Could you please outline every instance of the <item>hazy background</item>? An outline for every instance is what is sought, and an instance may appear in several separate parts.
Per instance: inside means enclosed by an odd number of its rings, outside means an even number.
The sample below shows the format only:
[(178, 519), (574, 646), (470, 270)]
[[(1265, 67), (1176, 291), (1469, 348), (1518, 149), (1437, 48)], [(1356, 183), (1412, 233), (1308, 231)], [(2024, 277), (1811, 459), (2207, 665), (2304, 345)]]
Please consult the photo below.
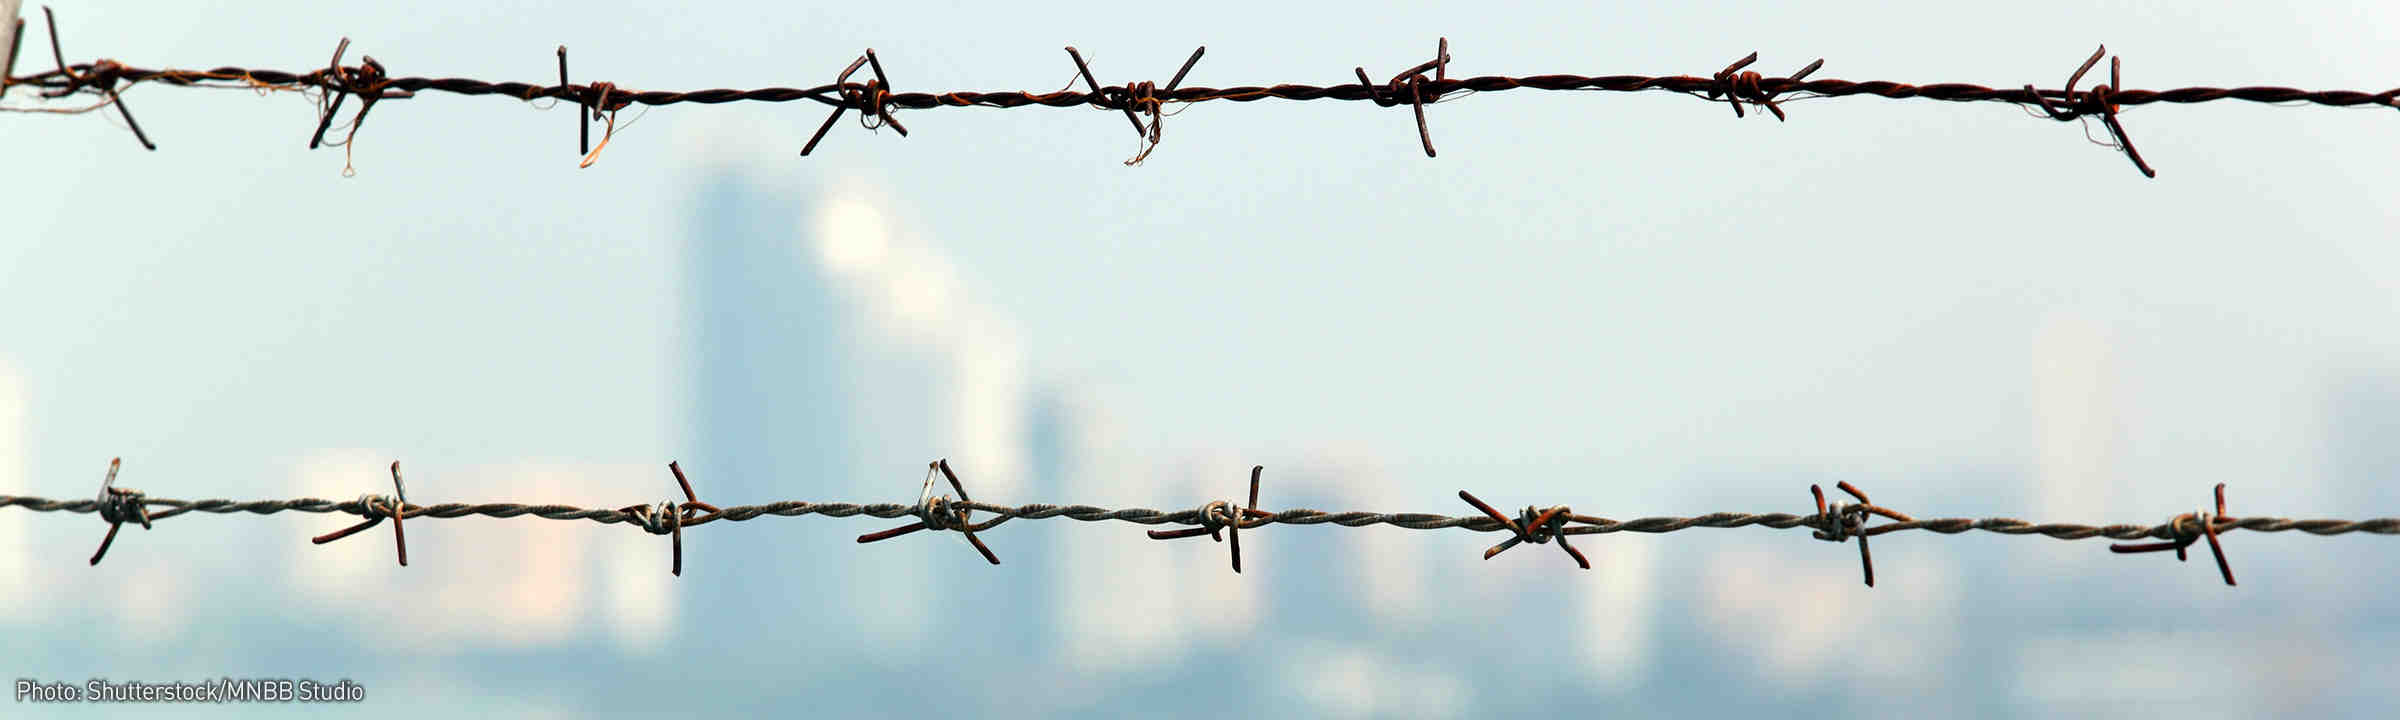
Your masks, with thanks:
[[(680, 459), (705, 501), (914, 501), (925, 461), (948, 456), (978, 500), (1186, 508), (1239, 494), (1248, 466), (1263, 463), (1268, 506), (1466, 513), (1461, 487), (1504, 507), (1558, 503), (1605, 516), (1808, 510), (1807, 484), (1849, 480), (1917, 515), (2154, 524), (2230, 486), (2231, 513), (2356, 518), (2400, 514), (2400, 242), (2400, 116), (2388, 109), (2144, 105), (2123, 115), (2157, 180), (2065, 125), (2006, 106), (1848, 98), (1787, 103), (1787, 124), (1670, 94), (1498, 92), (1428, 108), (1438, 160), (1421, 156), (1407, 109), (1338, 102), (1205, 103), (1173, 117), (1146, 167), (1120, 114), (1089, 109), (904, 111), (909, 137), (842, 124), (809, 159), (796, 152), (826, 113), (814, 102), (630, 110), (595, 167), (577, 170), (570, 109), (440, 94), (378, 104), (344, 164), (342, 150), (304, 151), (315, 109), (298, 95), (142, 87), (126, 96), (160, 151), (144, 152), (112, 113), (0, 116), (0, 493), (88, 498), (114, 455), (125, 486), (172, 498), (352, 497), (389, 491), (384, 463), (402, 460), (414, 502), (649, 503), (677, 494), (664, 464)], [(303, 677), (365, 684), (364, 716), (416, 716), (429, 709), (554, 716), (729, 712), (1203, 717), (1228, 711), (1352, 717), (1554, 713), (2036, 716), (2134, 711), (2191, 716), (2387, 712), (2400, 671), (2400, 547), (2386, 537), (2235, 533), (2226, 544), (2242, 587), (2224, 588), (2207, 558), (2113, 557), (2100, 541), (1907, 534), (1876, 543), (1880, 588), (1860, 586), (1855, 548), (1760, 528), (1584, 538), (1591, 573), (1544, 546), (1478, 559), (1495, 535), (1316, 526), (1246, 533), (1243, 576), (1207, 541), (1151, 542), (1126, 523), (1015, 522), (988, 534), (999, 568), (947, 533), (859, 547), (850, 538), (898, 521), (768, 518), (689, 532), (683, 578), (668, 576), (668, 541), (619, 525), (486, 518), (410, 523), (411, 568), (394, 567), (387, 531), (311, 547), (347, 515), (193, 516), (124, 532), (98, 569), (83, 564), (104, 529), (92, 516), (0, 512), (0, 672), (52, 681)], [(819, 85), (872, 45), (901, 90), (1057, 90), (1075, 75), (1060, 46), (1078, 45), (1103, 83), (1166, 79), (1196, 44), (1210, 49), (1186, 84), (1347, 83), (1356, 64), (1382, 79), (1452, 41), (1452, 74), (1707, 74), (1755, 48), (1772, 75), (1827, 57), (1819, 77), (2053, 87), (2102, 41), (2135, 87), (2265, 84), (2375, 90), (2396, 84), (2391, 3), (1989, 3), (1893, 8), (1867, 2), (1377, 6), (1068, 4), (252, 3), (224, 6), (57, 1), (69, 61), (313, 69), (343, 35), (398, 74), (555, 82), (554, 46), (570, 45), (576, 80), (665, 89)], [(36, 7), (19, 74), (50, 65)], [(8, 713), (91, 715), (121, 708), (12, 705)]]

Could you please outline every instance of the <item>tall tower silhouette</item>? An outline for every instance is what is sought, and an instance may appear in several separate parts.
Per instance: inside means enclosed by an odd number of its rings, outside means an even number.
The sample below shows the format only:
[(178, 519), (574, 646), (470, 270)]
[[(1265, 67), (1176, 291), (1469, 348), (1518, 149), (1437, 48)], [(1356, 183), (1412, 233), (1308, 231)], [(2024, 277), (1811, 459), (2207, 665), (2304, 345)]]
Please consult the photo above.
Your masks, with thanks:
[(696, 196), (685, 261), (683, 335), (687, 338), (689, 423), (685, 429), (692, 460), (685, 464), (706, 478), (705, 486), (729, 497), (791, 497), (794, 478), (848, 478), (854, 474), (843, 415), (850, 405), (847, 358), (852, 314), (822, 267), (812, 262), (805, 221), (810, 200), (775, 195), (739, 174), (728, 172), (707, 180)]

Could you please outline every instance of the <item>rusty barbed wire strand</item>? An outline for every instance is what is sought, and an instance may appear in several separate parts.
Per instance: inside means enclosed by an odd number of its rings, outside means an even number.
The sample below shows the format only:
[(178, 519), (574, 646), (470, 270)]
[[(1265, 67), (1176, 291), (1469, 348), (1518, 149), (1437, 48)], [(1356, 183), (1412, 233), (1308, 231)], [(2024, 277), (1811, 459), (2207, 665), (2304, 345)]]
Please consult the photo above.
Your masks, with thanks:
[[(1863, 544), (1867, 537), (1905, 531), (1958, 534), (1977, 530), (2007, 535), (2036, 535), (2065, 540), (2101, 537), (2122, 540), (2158, 539), (2168, 542), (2110, 546), (2113, 553), (2183, 550), (2204, 536), (2210, 542), (2228, 586), (2234, 584), (2218, 537), (2232, 531), (2274, 532), (2297, 531), (2323, 536), (2357, 533), (2400, 535), (2400, 517), (2359, 520), (2226, 517), (2219, 484), (2217, 513), (2185, 513), (2159, 525), (2034, 523), (2014, 518), (1917, 518), (1867, 502), (1864, 493), (1844, 482), (1840, 488), (1862, 499), (1860, 505), (1825, 504), (1821, 488), (1810, 486), (1818, 504), (1816, 513), (1715, 513), (1686, 517), (1661, 516), (1622, 520), (1578, 514), (1563, 506), (1526, 507), (1521, 518), (1509, 518), (1463, 489), (1458, 495), (1483, 514), (1479, 516), (1300, 509), (1269, 511), (1256, 508), (1257, 467), (1253, 467), (1252, 499), (1246, 508), (1224, 500), (1181, 511), (1035, 503), (1010, 506), (971, 501), (945, 459), (929, 464), (918, 503), (820, 503), (801, 501), (722, 507), (698, 501), (678, 463), (669, 463), (687, 501), (607, 509), (558, 504), (488, 503), (407, 504), (405, 498), (370, 495), (346, 502), (314, 498), (243, 501), (224, 499), (186, 500), (155, 498), (114, 485), (121, 463), (113, 459), (98, 496), (77, 501), (0, 494), (0, 508), (20, 507), (37, 512), (99, 513), (111, 527), (90, 564), (97, 564), (123, 522), (140, 522), (146, 529), (165, 519), (187, 513), (268, 515), (283, 512), (348, 513), (366, 520), (348, 529), (312, 539), (318, 545), (365, 529), (392, 517), (405, 566), (405, 540), (397, 533), (400, 518), (520, 517), (628, 524), (649, 533), (674, 535), (674, 574), (681, 575), (682, 530), (718, 521), (740, 522), (768, 516), (916, 518), (911, 525), (859, 536), (863, 544), (926, 530), (957, 530), (994, 566), (1000, 561), (976, 535), (1015, 519), (1065, 518), (1089, 522), (1116, 521), (1147, 525), (1182, 524), (1196, 529), (1148, 533), (1158, 539), (1214, 534), (1217, 529), (1254, 529), (1269, 525), (1331, 525), (1354, 528), (1381, 525), (1420, 530), (1456, 528), (1479, 532), (1508, 532), (1513, 536), (1483, 553), (1486, 560), (1520, 543), (1542, 544), (1554, 540), (1586, 571), (1592, 566), (1583, 553), (1567, 544), (1567, 536), (1628, 532), (1660, 534), (1699, 528), (1808, 528), (1817, 539), (1837, 541), (1858, 536), (1868, 586), (1873, 586), (1874, 572)], [(959, 492), (958, 499), (933, 495), (937, 473)], [(1870, 513), (1896, 521), (1871, 527), (1863, 524)], [(969, 512), (991, 512), (993, 519), (973, 523)], [(392, 467), (395, 489), (402, 493), (396, 460)], [(168, 510), (151, 514), (152, 505)]]
[[(1009, 91), (894, 92), (875, 51), (867, 49), (829, 84), (810, 87), (723, 88), (682, 91), (624, 89), (611, 83), (569, 84), (565, 72), (564, 47), (559, 48), (560, 84), (551, 85), (454, 77), (393, 77), (372, 58), (352, 67), (340, 66), (341, 50), (327, 68), (304, 72), (225, 66), (205, 70), (140, 68), (105, 59), (73, 65), (64, 62), (54, 20), (50, 23), (55, 69), (15, 78), (0, 69), (0, 84), (40, 87), (42, 99), (56, 99), (87, 90), (103, 97), (102, 102), (68, 111), (0, 107), (15, 111), (84, 112), (114, 105), (146, 147), (153, 147), (122, 102), (118, 83), (318, 92), (327, 97), (311, 147), (317, 146), (345, 96), (358, 95), (362, 102), (349, 130), (353, 135), (374, 100), (405, 99), (427, 90), (466, 96), (498, 95), (525, 101), (551, 99), (576, 106), (584, 166), (595, 160), (599, 148), (589, 148), (587, 112), (613, 126), (614, 111), (629, 105), (816, 102), (834, 109), (800, 153), (808, 156), (845, 112), (856, 111), (869, 129), (887, 126), (908, 135), (892, 111), (956, 107), (1018, 108), (1087, 106), (1124, 114), (1142, 139), (1142, 150), (1126, 164), (1137, 165), (1158, 145), (1164, 103), (1365, 100), (1382, 107), (1410, 106), (1425, 154), (1436, 155), (1423, 107), (1467, 94), (1519, 90), (1627, 92), (1668, 91), (1731, 105), (1739, 118), (1746, 104), (1786, 121), (1785, 103), (1797, 97), (1870, 97), (2015, 104), (2061, 122), (2099, 118), (2115, 147), (2148, 177), (2156, 173), (2136, 150), (2119, 117), (2121, 109), (2157, 103), (2190, 104), (2229, 100), (2269, 103), (2304, 103), (2336, 107), (2382, 106), (2400, 109), (2400, 88), (2374, 92), (2266, 86), (2218, 87), (2200, 86), (2153, 90), (2121, 87), (2121, 63), (2112, 59), (2109, 83), (2082, 90), (2074, 86), (2107, 52), (2103, 45), (2059, 89), (1999, 88), (1967, 83), (1912, 83), (1808, 77), (1826, 64), (1821, 58), (1786, 77), (1770, 77), (1743, 69), (1757, 60), (1756, 52), (1710, 75), (1607, 75), (1451, 76), (1448, 40), (1440, 40), (1435, 57), (1380, 83), (1371, 82), (1363, 67), (1353, 68), (1358, 83), (1323, 86), (1303, 84), (1182, 87), (1181, 82), (1205, 51), (1202, 47), (1163, 88), (1149, 81), (1100, 86), (1080, 52), (1066, 48), (1085, 86), (1049, 92)], [(849, 79), (862, 66), (872, 66), (875, 78), (861, 83)]]

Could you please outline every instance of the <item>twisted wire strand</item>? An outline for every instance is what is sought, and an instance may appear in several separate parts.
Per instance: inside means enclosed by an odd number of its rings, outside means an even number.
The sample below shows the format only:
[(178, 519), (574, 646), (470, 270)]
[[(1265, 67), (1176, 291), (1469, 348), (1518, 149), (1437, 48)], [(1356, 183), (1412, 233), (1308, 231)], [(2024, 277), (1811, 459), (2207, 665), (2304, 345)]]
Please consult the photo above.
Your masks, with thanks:
[[(1658, 89), (1729, 104), (1738, 118), (1752, 105), (1781, 121), (1789, 118), (1778, 100), (1864, 95), (1895, 99), (1919, 98), (1955, 102), (2004, 102), (2038, 110), (2050, 119), (2067, 122), (2099, 118), (2111, 137), (2109, 146), (2122, 152), (2146, 177), (2157, 173), (2141, 156), (2118, 117), (2120, 108), (2160, 102), (2195, 103), (2234, 99), (2265, 103), (2307, 103), (2337, 107), (2376, 105), (2400, 108), (2400, 88), (2376, 92), (2261, 86), (2225, 88), (2200, 86), (2155, 91), (2123, 88), (2120, 59), (2111, 59), (2107, 80), (2079, 91), (2075, 87), (2107, 52), (2103, 45), (2072, 73), (2062, 89), (1996, 88), (1966, 83), (1924, 84), (1808, 78), (1826, 63), (1821, 57), (1784, 78), (1743, 70), (1759, 59), (1756, 51), (1709, 76), (1573, 75), (1448, 77), (1451, 60), (1447, 38), (1439, 39), (1435, 56), (1377, 85), (1361, 66), (1353, 69), (1358, 82), (1324, 86), (1286, 83), (1270, 86), (1180, 87), (1207, 48), (1198, 48), (1162, 90), (1151, 80), (1102, 86), (1077, 48), (1065, 47), (1084, 83), (1085, 92), (1070, 86), (1054, 92), (1012, 91), (896, 92), (873, 48), (869, 48), (829, 85), (677, 91), (623, 89), (610, 82), (570, 83), (566, 47), (558, 47), (558, 85), (457, 78), (399, 77), (369, 56), (351, 68), (341, 64), (351, 40), (342, 38), (326, 68), (305, 72), (226, 66), (205, 70), (139, 68), (108, 59), (68, 65), (53, 13), (44, 8), (55, 69), (19, 77), (10, 75), (25, 43), (18, 42), (0, 73), (0, 92), (15, 84), (36, 88), (45, 100), (88, 92), (102, 96), (104, 101), (74, 109), (0, 107), (6, 111), (74, 114), (113, 106), (146, 149), (157, 150), (123, 101), (119, 83), (316, 92), (321, 115), (309, 149), (320, 148), (346, 97), (360, 99), (339, 146), (347, 146), (378, 100), (410, 99), (425, 91), (572, 102), (594, 122), (606, 118), (607, 128), (599, 146), (589, 146), (589, 121), (578, 119), (580, 167), (590, 167), (616, 130), (615, 112), (632, 104), (814, 101), (834, 109), (799, 153), (808, 156), (845, 112), (856, 110), (867, 128), (891, 127), (904, 137), (910, 133), (891, 111), (940, 107), (1091, 107), (1122, 113), (1143, 141), (1142, 151), (1125, 164), (1139, 165), (1160, 142), (1165, 103), (1252, 102), (1265, 99), (1370, 101), (1380, 107), (1410, 106), (1425, 155), (1437, 156), (1423, 106), (1461, 94), (1517, 90), (1638, 92)], [(850, 81), (862, 66), (872, 66), (873, 80)]]
[[(1917, 530), (1953, 535), (1978, 530), (2006, 535), (2040, 535), (2065, 541), (2101, 537), (2120, 540), (2177, 538), (2173, 522), (2154, 525), (2035, 523), (2013, 518), (1935, 518), (1877, 525), (1860, 534), (1871, 535)], [(1646, 517), (1622, 521), (1576, 514), (1559, 534), (1666, 533), (1698, 528), (1737, 528), (1755, 525), (1772, 529), (1826, 529), (1822, 516), (1814, 514), (1721, 512), (1689, 517)], [(1012, 519), (1031, 520), (1061, 518), (1090, 522), (1115, 521), (1146, 525), (1204, 525), (1201, 509), (1175, 511), (1036, 503), (1012, 506), (960, 501), (953, 506), (994, 514), (995, 518), (972, 526), (979, 532)], [(1250, 519), (1258, 525), (1333, 525), (1352, 528), (1385, 525), (1414, 530), (1462, 529), (1478, 532), (1508, 532), (1506, 526), (1485, 516), (1451, 516), (1427, 513), (1331, 512), (1301, 508)], [(556, 504), (482, 503), (407, 504), (407, 518), (513, 517), (526, 516), (557, 520), (589, 520), (602, 524), (639, 523), (634, 512)], [(315, 498), (244, 501), (224, 499), (182, 500), (144, 497), (143, 504), (168, 510), (152, 514), (153, 522), (187, 512), (267, 515), (283, 512), (342, 513), (371, 517), (384, 511), (364, 508), (359, 500), (337, 501)], [(815, 503), (797, 500), (722, 508), (721, 514), (685, 523), (686, 528), (716, 521), (745, 521), (767, 516), (803, 516), (899, 518), (915, 516), (916, 505), (891, 503)], [(2400, 535), (2400, 517), (2359, 520), (2242, 517), (2219, 528), (2267, 532), (2298, 531), (2321, 536), (2361, 533)], [(94, 513), (100, 508), (97, 499), (62, 500), (0, 494), (0, 508), (19, 507), (38, 512)]]
[[(1886, 98), (2037, 105), (2043, 100), (2074, 102), (2089, 93), (2054, 89), (1997, 88), (1967, 83), (1914, 84), (1888, 81), (1756, 79), (1757, 89), (1767, 95), (1806, 93), (1829, 97), (1864, 95)], [(11, 79), (11, 84), (53, 89), (70, 87), (71, 77), (103, 69), (125, 82), (151, 82), (176, 86), (253, 87), (260, 85), (315, 87), (336, 92), (348, 91), (327, 69), (302, 72), (228, 66), (205, 70), (153, 69), (95, 63), (69, 65), (70, 74), (52, 70)], [(1424, 89), (1437, 99), (1462, 91), (1497, 92), (1516, 90), (1635, 92), (1658, 90), (1698, 95), (1725, 88), (1723, 82), (1712, 77), (1680, 76), (1544, 74), (1528, 76), (1484, 76), (1425, 81)], [(2162, 103), (2188, 104), (2227, 100), (2273, 103), (2299, 102), (2338, 107), (2377, 105), (2400, 107), (2400, 88), (2374, 92), (2266, 86), (2220, 87), (2196, 86), (2161, 90), (2123, 89), (2112, 92), (2110, 102), (2128, 106)], [(1053, 92), (1012, 91), (888, 92), (883, 101), (905, 110), (971, 106), (996, 108), (1101, 106), (1112, 110), (1136, 98), (1133, 85), (1111, 85), (1092, 91), (1065, 90)], [(697, 103), (814, 101), (830, 107), (856, 107), (842, 93), (849, 83), (808, 87), (722, 88), (687, 91), (636, 91), (612, 86), (612, 95), (625, 102), (656, 106)], [(1152, 91), (1159, 102), (1255, 101), (1378, 100), (1385, 84), (1348, 83), (1328, 86), (1287, 84), (1217, 88), (1197, 86)], [(467, 96), (500, 95), (527, 101), (546, 98), (574, 102), (589, 96), (598, 84), (547, 85), (450, 77), (411, 77), (388, 78), (388, 88), (413, 92), (436, 91)]]
[[(808, 88), (710, 89), (691, 91), (633, 91), (608, 82), (568, 83), (565, 48), (559, 48), (560, 83), (551, 85), (458, 78), (393, 77), (371, 57), (353, 69), (339, 64), (350, 41), (345, 37), (328, 68), (303, 73), (228, 66), (203, 71), (130, 67), (109, 59), (68, 66), (19, 78), (0, 77), (0, 89), (16, 83), (40, 88), (45, 99), (92, 91), (104, 101), (72, 110), (0, 107), (8, 111), (78, 113), (113, 105), (146, 149), (157, 149), (123, 104), (117, 83), (318, 91), (321, 115), (310, 149), (318, 148), (346, 96), (361, 98), (341, 145), (346, 147), (378, 100), (412, 98), (425, 91), (571, 102), (609, 125), (599, 147), (588, 147), (590, 126), (579, 121), (581, 166), (588, 168), (616, 130), (615, 113), (626, 106), (700, 103), (813, 101), (834, 109), (799, 154), (808, 156), (845, 112), (855, 110), (869, 130), (887, 126), (908, 135), (892, 110), (943, 107), (1090, 107), (1122, 112), (1143, 141), (1142, 151), (1124, 164), (1140, 165), (1160, 143), (1165, 103), (1336, 100), (1373, 102), (1380, 107), (1412, 106), (1421, 143), (1428, 158), (1437, 155), (1423, 107), (1465, 94), (1517, 90), (1639, 92), (1657, 89), (1730, 104), (1738, 118), (1747, 103), (1787, 120), (1779, 100), (1864, 95), (1895, 99), (1919, 98), (1955, 102), (2002, 102), (2038, 109), (2050, 119), (2065, 122), (2099, 118), (2112, 138), (2106, 145), (2122, 152), (2146, 177), (2157, 174), (2136, 149), (2117, 115), (2122, 107), (2164, 102), (2184, 104), (2233, 99), (2264, 103), (2306, 103), (2336, 107), (2381, 106), (2400, 108), (2400, 88), (2371, 93), (2353, 90), (2309, 90), (2279, 86), (2197, 87), (2151, 90), (2116, 88), (2119, 65), (2112, 61), (2109, 82), (2078, 91), (2075, 85), (2106, 51), (2103, 46), (2059, 89), (1997, 88), (1965, 83), (1926, 84), (1806, 78), (1825, 63), (1821, 58), (1788, 77), (1766, 77), (1755, 71), (1735, 72), (1757, 60), (1756, 52), (1711, 76), (1573, 75), (1446, 77), (1449, 51), (1445, 37), (1436, 58), (1377, 85), (1359, 68), (1356, 83), (1323, 86), (1291, 84), (1218, 88), (1178, 85), (1206, 50), (1197, 50), (1163, 91), (1150, 81), (1107, 86), (1098, 83), (1076, 48), (1067, 47), (1089, 91), (893, 92), (872, 48), (832, 83)], [(873, 64), (875, 79), (862, 83), (849, 80), (862, 64)]]

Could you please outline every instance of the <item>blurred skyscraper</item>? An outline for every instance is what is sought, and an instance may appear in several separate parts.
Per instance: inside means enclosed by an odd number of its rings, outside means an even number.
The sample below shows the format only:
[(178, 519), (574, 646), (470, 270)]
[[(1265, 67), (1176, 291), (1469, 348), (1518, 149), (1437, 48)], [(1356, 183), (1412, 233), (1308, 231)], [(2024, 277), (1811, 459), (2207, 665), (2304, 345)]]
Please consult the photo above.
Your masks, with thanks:
[[(1020, 364), (991, 361), (993, 340), (1013, 341), (938, 274), (939, 251), (898, 242), (874, 203), (827, 193), (812, 185), (731, 169), (715, 172), (692, 197), (682, 279), (686, 406), (684, 465), (702, 499), (727, 504), (786, 500), (913, 503), (927, 462), (949, 457), (976, 500), (1012, 503), (1056, 499), (1057, 475), (1075, 467), (1058, 403), (1029, 401)], [(740, 678), (755, 674), (763, 703), (806, 698), (812, 708), (840, 713), (888, 711), (894, 696), (925, 703), (968, 702), (976, 689), (891, 684), (892, 677), (937, 675), (955, 661), (1023, 661), (1050, 631), (1050, 523), (1014, 523), (988, 540), (1008, 566), (992, 569), (953, 533), (921, 533), (867, 546), (852, 536), (905, 524), (911, 519), (814, 518), (746, 522), (688, 539), (687, 576), (707, 571), (712, 579), (686, 588), (680, 627), (715, 627), (727, 633), (688, 659)], [(709, 618), (743, 618), (736, 629)]]
[(848, 406), (848, 310), (822, 269), (804, 261), (807, 241), (801, 221), (814, 206), (813, 197), (775, 197), (734, 173), (713, 177), (697, 192), (686, 256), (684, 335), (688, 340), (689, 459), (685, 464), (705, 478), (703, 486), (726, 496), (779, 496), (773, 478), (850, 477), (855, 469), (849, 462), (847, 428), (841, 415)]
[[(805, 219), (816, 203), (810, 193), (779, 194), (738, 172), (721, 172), (703, 182), (693, 196), (683, 271), (682, 328), (688, 407), (682, 463), (701, 499), (732, 505), (796, 498), (826, 498), (826, 487), (856, 475), (844, 411), (851, 406), (847, 376), (852, 314), (822, 269), (805, 262)], [(818, 569), (847, 555), (821, 546), (832, 533), (809, 527), (808, 541), (773, 541), (796, 528), (746, 527), (774, 524), (753, 522), (692, 538), (686, 574), (707, 573), (711, 581), (685, 584), (681, 627), (711, 626), (705, 618), (745, 618), (740, 639), (817, 637), (823, 643), (853, 644), (853, 638), (825, 638), (827, 627), (855, 627), (826, 620), (847, 616), (842, 596), (817, 589)], [(839, 679), (834, 667), (794, 668), (815, 656), (775, 642), (738, 642), (732, 635), (713, 648), (684, 650), (713, 672), (759, 675), (758, 682), (802, 693), (824, 686), (807, 678)]]

